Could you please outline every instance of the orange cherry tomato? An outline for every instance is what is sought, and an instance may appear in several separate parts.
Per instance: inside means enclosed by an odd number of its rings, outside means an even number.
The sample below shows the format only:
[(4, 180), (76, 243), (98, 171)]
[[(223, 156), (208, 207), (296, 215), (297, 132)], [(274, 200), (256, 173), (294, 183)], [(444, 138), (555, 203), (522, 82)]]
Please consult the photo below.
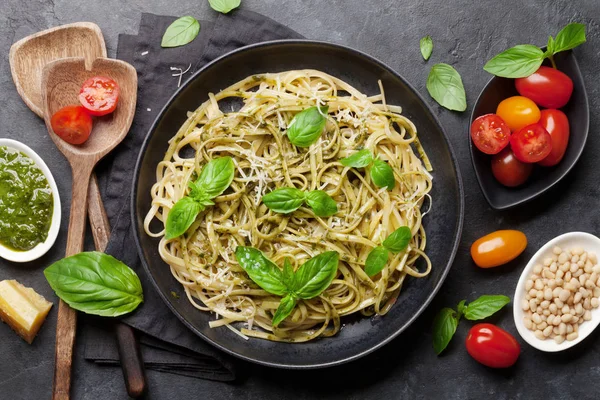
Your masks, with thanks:
[(540, 120), (540, 110), (534, 101), (522, 96), (514, 96), (501, 101), (497, 108), (496, 113), (508, 126), (512, 132), (517, 131), (528, 125), (536, 123)]
[(524, 251), (527, 245), (527, 238), (522, 232), (515, 230), (500, 230), (491, 233), (475, 241), (471, 247), (471, 255), (476, 265), (482, 268), (489, 268), (498, 266), (506, 263), (514, 259)]

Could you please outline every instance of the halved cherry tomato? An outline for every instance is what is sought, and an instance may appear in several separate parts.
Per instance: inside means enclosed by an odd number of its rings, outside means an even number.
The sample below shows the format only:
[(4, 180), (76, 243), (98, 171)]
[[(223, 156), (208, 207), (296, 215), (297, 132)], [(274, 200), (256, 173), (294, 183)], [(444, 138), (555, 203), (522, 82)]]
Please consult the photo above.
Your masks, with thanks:
[(520, 346), (516, 339), (508, 332), (490, 323), (481, 323), (473, 326), (470, 330), (466, 340), (466, 347), (467, 351), (475, 360), (484, 365), (493, 368), (506, 368), (515, 364), (520, 354)]
[(102, 116), (113, 112), (116, 108), (119, 98), (120, 90), (118, 84), (112, 79), (107, 77), (97, 76), (87, 79), (82, 85), (79, 96), (79, 101), (88, 111), (91, 115), (98, 116)]
[(67, 142), (76, 145), (84, 143), (88, 139), (92, 129), (92, 117), (87, 113), (85, 108), (81, 106), (67, 106), (57, 111), (51, 118), (51, 126), (55, 134), (57, 135)]
[(545, 166), (553, 166), (559, 163), (565, 154), (569, 138), (569, 122), (567, 116), (562, 111), (553, 109), (541, 110), (541, 116), (539, 124), (543, 126), (550, 135), (552, 140), (552, 149), (549, 155), (539, 162), (540, 165)]
[(572, 95), (573, 89), (573, 82), (566, 74), (556, 69), (542, 65), (536, 72), (529, 76), (524, 78), (519, 78), (515, 80), (515, 86), (520, 95), (524, 96), (532, 100), (541, 107), (550, 108), (560, 108), (566, 105)]
[(525, 97), (519, 96), (513, 96), (502, 101), (498, 106), (496, 112), (497, 115), (504, 120), (512, 132), (519, 130), (528, 125), (538, 122), (540, 115), (540, 111), (537, 105), (531, 100)]
[(512, 134), (511, 137), (511, 147), (517, 159), (523, 162), (534, 163), (541, 161), (551, 153), (552, 149), (552, 138), (542, 125), (535, 123), (527, 126)]
[(473, 142), (478, 149), (484, 153), (489, 154), (496, 154), (508, 145), (510, 138), (510, 129), (500, 117), (494, 114), (487, 114), (479, 117), (474, 120), (471, 126), (471, 135)]
[(530, 175), (533, 169), (533, 164), (529, 163), (524, 163), (518, 160), (514, 155), (513, 150), (509, 147), (506, 148), (498, 154), (493, 156), (491, 163), (493, 176), (503, 185), (509, 187), (516, 187), (526, 182)]
[(475, 241), (471, 247), (471, 256), (476, 265), (482, 268), (489, 268), (498, 266), (506, 263), (514, 259), (524, 251), (527, 245), (527, 238), (522, 232), (515, 230), (498, 230), (487, 235)]

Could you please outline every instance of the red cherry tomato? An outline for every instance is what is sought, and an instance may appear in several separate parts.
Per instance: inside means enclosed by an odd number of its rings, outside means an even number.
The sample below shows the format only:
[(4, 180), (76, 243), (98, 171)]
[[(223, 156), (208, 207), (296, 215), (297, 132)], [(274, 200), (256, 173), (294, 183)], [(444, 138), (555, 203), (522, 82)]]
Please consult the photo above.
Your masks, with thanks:
[(565, 153), (568, 144), (569, 136), (569, 122), (567, 116), (562, 111), (554, 109), (541, 110), (541, 116), (539, 124), (543, 126), (550, 135), (552, 139), (552, 149), (549, 155), (538, 163), (543, 166), (553, 166), (559, 163), (562, 159)]
[(492, 368), (506, 368), (515, 364), (520, 354), (520, 346), (516, 339), (509, 333), (502, 329), (494, 325), (487, 323), (481, 323), (473, 326), (470, 330), (466, 340), (466, 348), (469, 354), (477, 361), (482, 364)]
[(107, 77), (97, 76), (87, 79), (82, 85), (79, 96), (79, 101), (88, 111), (91, 115), (98, 116), (102, 116), (113, 112), (117, 105), (119, 98), (120, 90), (118, 84), (112, 79)]
[(51, 118), (51, 126), (55, 134), (57, 135), (67, 142), (76, 145), (84, 143), (88, 139), (92, 129), (92, 117), (87, 113), (85, 108), (81, 106), (67, 106), (57, 111)]
[(540, 106), (547, 108), (560, 108), (566, 105), (570, 98), (573, 91), (573, 82), (566, 74), (556, 69), (542, 65), (535, 73), (525, 78), (519, 78), (515, 80), (515, 85), (517, 90), (521, 95), (531, 99)]
[(516, 187), (526, 182), (530, 175), (533, 169), (533, 164), (529, 163), (523, 163), (516, 158), (510, 147), (508, 147), (498, 154), (493, 156), (491, 163), (492, 168), (492, 172), (497, 181), (503, 185), (509, 187)]
[(485, 154), (497, 154), (504, 148), (507, 146), (510, 140), (510, 129), (502, 119), (495, 114), (487, 114), (479, 117), (474, 120), (471, 126), (471, 137), (476, 147)]
[(540, 124), (536, 123), (527, 126), (512, 134), (511, 137), (511, 147), (518, 160), (528, 163), (534, 163), (540, 161), (549, 155), (552, 149), (552, 139), (549, 133)]

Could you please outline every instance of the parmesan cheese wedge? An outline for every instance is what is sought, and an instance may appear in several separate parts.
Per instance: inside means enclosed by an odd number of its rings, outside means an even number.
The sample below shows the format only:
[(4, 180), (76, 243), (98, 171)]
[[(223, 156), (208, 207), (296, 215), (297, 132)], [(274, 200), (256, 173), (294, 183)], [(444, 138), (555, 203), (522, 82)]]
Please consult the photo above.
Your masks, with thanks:
[(43, 297), (30, 288), (25, 287), (15, 280), (5, 280), (0, 282), (0, 318), (12, 328), (26, 341), (31, 344), (39, 330), (51, 308), (52, 304)]

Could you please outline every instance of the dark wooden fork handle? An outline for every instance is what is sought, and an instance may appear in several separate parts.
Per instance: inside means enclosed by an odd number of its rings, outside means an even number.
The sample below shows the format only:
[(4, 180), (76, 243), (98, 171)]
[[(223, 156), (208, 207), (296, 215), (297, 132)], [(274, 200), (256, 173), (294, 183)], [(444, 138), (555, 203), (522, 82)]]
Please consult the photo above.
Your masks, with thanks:
[[(121, 366), (123, 371), (126, 388), (129, 395), (134, 398), (141, 397), (146, 391), (146, 381), (143, 362), (138, 342), (133, 329), (128, 325), (121, 323), (116, 323), (115, 327)], [(88, 196), (88, 213), (93, 235), (95, 246), (98, 251), (105, 251), (110, 235), (110, 226), (101, 197), (96, 176), (93, 174), (90, 181)]]

